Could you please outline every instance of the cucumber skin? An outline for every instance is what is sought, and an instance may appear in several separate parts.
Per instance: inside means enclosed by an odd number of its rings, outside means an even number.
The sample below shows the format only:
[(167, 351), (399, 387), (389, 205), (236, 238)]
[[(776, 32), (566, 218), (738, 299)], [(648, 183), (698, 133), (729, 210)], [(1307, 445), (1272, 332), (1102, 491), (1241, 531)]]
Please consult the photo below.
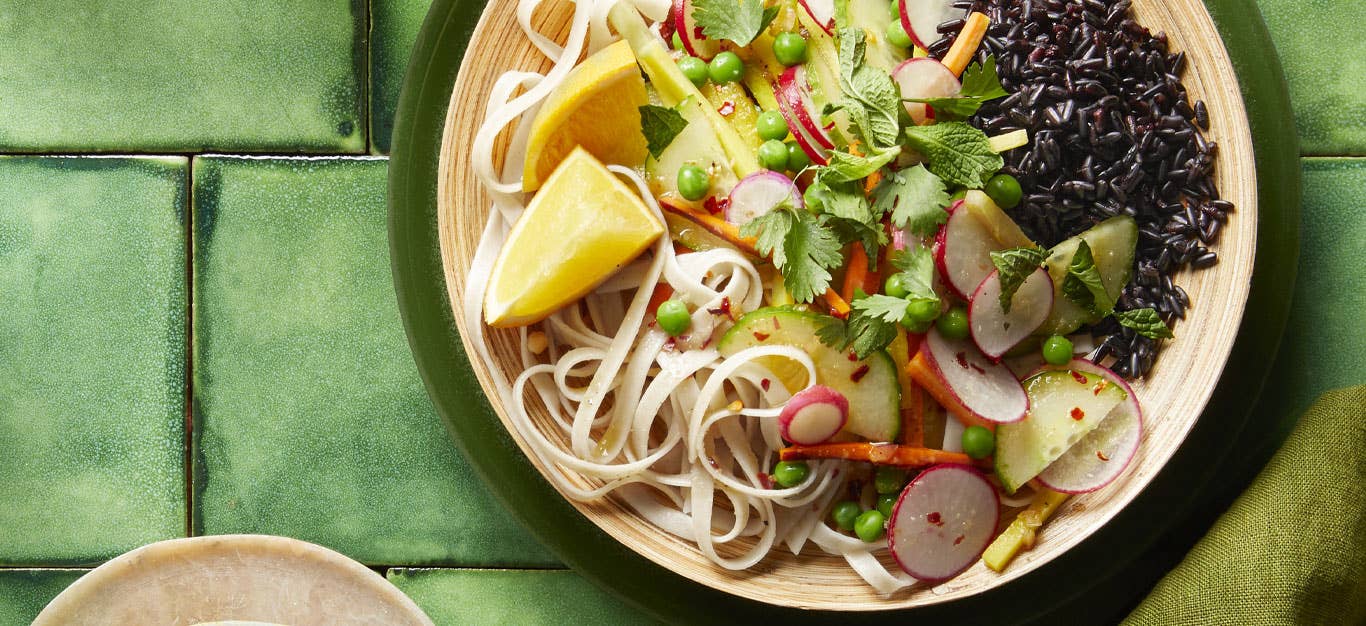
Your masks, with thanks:
[[(1012, 433), (1027, 428), (1033, 428), (1033, 424), (1029, 423), (1031, 415), (1027, 415), (1024, 421), (1002, 424), (997, 427), (996, 452), (993, 456), (993, 471), (1007, 493), (1012, 494), (1058, 458), (1047, 460), (1047, 453), (1040, 455), (1046, 460), (1039, 472), (1022, 481), (1015, 481), (1008, 478), (1002, 470), (1004, 465), (1002, 460), (1005, 455), (1000, 454), (1002, 443), (1013, 438)], [(1071, 375), (1072, 370), (1064, 369), (1049, 369), (1033, 375), (1024, 381), (1026, 391), (1030, 389), (1030, 382), (1042, 376), (1050, 376)], [(1121, 403), (1127, 398), (1127, 394), (1117, 386), (1112, 386), (1103, 393), (1110, 394), (1119, 393)], [(1097, 426), (1104, 418), (1091, 424), (1078, 438), (1083, 437)], [(1088, 378), (1087, 386), (1093, 380), (1100, 377), (1093, 374), (1082, 374)], [(1030, 396), (1031, 412), (1034, 410), (1035, 398)]]
[[(1112, 264), (1100, 262), (1102, 257), (1109, 254), (1128, 255), (1121, 257), (1117, 272), (1102, 272), (1102, 279), (1105, 284), (1107, 292), (1113, 294), (1109, 306), (1113, 306), (1123, 288), (1131, 280), (1138, 236), (1137, 224), (1130, 216), (1122, 215), (1104, 220), (1082, 233), (1061, 242), (1052, 248), (1045, 263), (1055, 286), (1054, 308), (1050, 315), (1034, 334), (1041, 335), (1065, 335), (1074, 332), (1084, 324), (1093, 324), (1101, 321), (1074, 304), (1062, 294), (1062, 285), (1072, 258), (1079, 241), (1085, 239), (1091, 247), (1098, 266)], [(1128, 238), (1127, 249), (1116, 251), (1113, 246), (1100, 246), (1100, 242), (1108, 244), (1118, 238)]]
[[(810, 342), (805, 345), (771, 342), (780, 345), (790, 345), (804, 351), (812, 357), (817, 369), (818, 381), (844, 394), (850, 401), (850, 415), (846, 430), (867, 440), (877, 442), (893, 442), (899, 436), (901, 427), (900, 404), (900, 389), (894, 361), (885, 350), (875, 352), (859, 363), (869, 366), (869, 370), (859, 383), (852, 383), (845, 374), (829, 379), (822, 378), (822, 372), (832, 369), (848, 368), (853, 364), (843, 351), (836, 350), (820, 342), (816, 333), (828, 316), (787, 306), (761, 308), (744, 315), (719, 340), (717, 347), (722, 355), (727, 356), (759, 344), (752, 334), (768, 327), (770, 320), (777, 319), (784, 332), (803, 328), (809, 330)], [(858, 401), (866, 397), (878, 402), (865, 386), (852, 387), (877, 380), (879, 375), (888, 381), (887, 388), (890, 392), (885, 400), (886, 414), (880, 419), (873, 419), (865, 412), (858, 411), (858, 407), (866, 405), (867, 401)]]

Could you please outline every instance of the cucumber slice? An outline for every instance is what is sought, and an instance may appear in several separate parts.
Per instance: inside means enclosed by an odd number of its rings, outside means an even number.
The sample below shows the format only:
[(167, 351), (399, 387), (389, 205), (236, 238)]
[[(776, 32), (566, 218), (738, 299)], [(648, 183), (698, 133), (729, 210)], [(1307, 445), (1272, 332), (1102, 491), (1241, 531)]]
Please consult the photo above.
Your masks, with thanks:
[[(722, 336), (717, 348), (723, 356), (730, 356), (752, 346), (777, 344), (795, 347), (811, 356), (816, 366), (817, 382), (842, 393), (849, 403), (849, 415), (843, 431), (877, 443), (894, 441), (900, 430), (900, 390), (894, 363), (886, 351), (879, 351), (860, 361), (850, 360), (850, 354), (823, 344), (817, 336), (817, 331), (827, 318), (818, 314), (786, 307), (770, 307), (757, 310), (745, 315)], [(805, 369), (788, 359), (775, 357), (760, 361), (781, 383), (794, 392), (808, 386)]]
[(703, 205), (699, 202), (691, 202), (683, 198), (677, 189), (678, 170), (685, 164), (697, 165), (711, 174), (711, 195), (726, 196), (739, 180), (729, 164), (726, 152), (697, 104), (697, 96), (691, 96), (676, 108), (688, 124), (661, 153), (657, 159), (652, 156), (648, 157), (645, 166), (647, 182), (655, 195), (672, 203), (697, 208)]
[(1045, 263), (1054, 282), (1055, 294), (1053, 308), (1049, 316), (1035, 333), (1041, 335), (1070, 334), (1084, 324), (1097, 323), (1099, 319), (1062, 295), (1063, 281), (1080, 241), (1084, 239), (1090, 247), (1107, 292), (1110, 297), (1107, 308), (1112, 308), (1131, 278), (1138, 236), (1138, 229), (1134, 220), (1125, 214), (1104, 220), (1077, 236), (1068, 239), (1053, 247)]
[(1030, 401), (1029, 413), (1024, 420), (998, 425), (996, 433), (995, 469), (1006, 491), (1012, 493), (1039, 474), (1072, 446), (1097, 427), (1115, 407), (1127, 399), (1127, 394), (1121, 386), (1113, 384), (1100, 374), (1073, 370), (1045, 370), (1027, 379), (1024, 386)]

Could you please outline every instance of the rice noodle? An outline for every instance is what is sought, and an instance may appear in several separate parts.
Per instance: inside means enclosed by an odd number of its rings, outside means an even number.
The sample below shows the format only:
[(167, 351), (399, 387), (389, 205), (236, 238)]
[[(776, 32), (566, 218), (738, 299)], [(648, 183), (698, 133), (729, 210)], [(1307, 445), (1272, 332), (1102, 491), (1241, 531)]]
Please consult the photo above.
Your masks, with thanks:
[[(835, 532), (823, 522), (831, 504), (844, 490), (849, 472), (843, 460), (812, 461), (809, 479), (794, 487), (776, 488), (769, 475), (782, 444), (776, 420), (783, 404), (797, 389), (788, 389), (761, 364), (769, 358), (790, 359), (806, 370), (808, 382), (817, 378), (812, 357), (797, 349), (779, 345), (751, 347), (725, 358), (715, 348), (716, 338), (735, 322), (731, 311), (747, 312), (763, 305), (766, 283), (752, 262), (739, 252), (723, 248), (677, 255), (669, 237), (661, 237), (646, 254), (600, 285), (581, 303), (559, 310), (539, 325), (549, 347), (538, 356), (527, 347), (528, 329), (516, 332), (522, 371), (509, 381), (490, 344), (491, 331), (482, 325), (483, 299), (492, 266), (512, 224), (525, 210), (520, 176), (531, 120), (543, 99), (561, 83), (585, 51), (597, 50), (614, 40), (605, 18), (615, 0), (577, 0), (563, 46), (536, 30), (532, 20), (541, 0), (519, 0), (516, 23), (551, 65), (546, 74), (511, 70), (497, 79), (491, 90), (484, 119), (470, 148), (474, 171), (494, 202), (470, 267), (462, 309), (474, 329), (465, 336), (475, 354), (488, 366), (493, 386), (514, 430), (561, 494), (580, 502), (612, 497), (661, 530), (694, 541), (700, 553), (720, 567), (742, 571), (762, 561), (779, 542), (796, 555), (809, 543), (842, 558), (876, 590), (887, 595), (916, 582), (903, 574), (887, 570), (875, 555), (887, 550)], [(695, 310), (689, 335), (672, 339), (648, 322), (649, 300), (660, 283)], [(648, 209), (663, 221), (663, 214), (639, 173), (614, 164), (609, 169), (636, 187)], [(635, 0), (639, 9), (657, 22), (668, 16), (669, 0)], [(501, 173), (493, 156), (497, 137), (516, 125)]]

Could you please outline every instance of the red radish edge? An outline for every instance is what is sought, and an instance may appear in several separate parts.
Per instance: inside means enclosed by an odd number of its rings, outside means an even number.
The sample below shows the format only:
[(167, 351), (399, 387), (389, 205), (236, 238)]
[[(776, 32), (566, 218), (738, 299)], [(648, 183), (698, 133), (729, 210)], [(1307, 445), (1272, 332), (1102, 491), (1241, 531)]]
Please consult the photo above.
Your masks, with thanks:
[[(915, 46), (925, 49), (929, 49), (929, 44), (938, 39), (937, 25), (951, 19), (956, 11), (952, 6), (952, 0), (899, 0), (899, 12), (900, 20), (904, 30), (911, 39)], [(921, 26), (927, 36), (928, 40), (919, 36), (913, 25), (910, 12), (907, 5), (914, 2), (915, 8), (920, 9), (916, 14), (921, 16)], [(927, 18), (934, 23), (926, 22)]]
[[(970, 299), (968, 317), (972, 339), (982, 353), (996, 361), (1035, 331), (1048, 317), (1052, 309), (1055, 292), (1052, 279), (1046, 269), (1038, 268), (1026, 278), (1015, 294), (1016, 298), (1030, 295), (1032, 290), (1040, 290), (1039, 301), (1032, 303), (1013, 301), (1011, 312), (1004, 312), (999, 303), (1000, 288), (999, 271), (993, 270), (979, 285)], [(989, 315), (995, 315), (1006, 322), (1003, 329), (980, 327), (978, 323), (984, 321)], [(985, 345), (990, 337), (988, 331), (1000, 334), (1001, 340), (995, 345)], [(1043, 284), (1039, 283), (1041, 275)]]
[(674, 27), (688, 53), (705, 61), (710, 61), (720, 50), (719, 43), (706, 38), (702, 33), (700, 27), (696, 26), (691, 18), (692, 6), (690, 0), (675, 0), (673, 4), (674, 22)]
[[(948, 580), (967, 570), (978, 560), (994, 538), (1000, 515), (1000, 500), (995, 488), (976, 468), (962, 465), (942, 464), (925, 469), (902, 491), (893, 510), (888, 526), (888, 549), (902, 570), (919, 580), (932, 583)], [(902, 514), (916, 515), (905, 507), (913, 506), (906, 500), (918, 485), (926, 485), (928, 480), (942, 480), (937, 474), (948, 471), (963, 472), (980, 482), (982, 501), (972, 508), (983, 508), (979, 518), (970, 517), (965, 521), (974, 523), (968, 530), (975, 530), (983, 537), (967, 545), (972, 551), (960, 555), (962, 563), (946, 572), (927, 573), (919, 570), (925, 563), (912, 563), (909, 553), (913, 551), (913, 546), (902, 544), (899, 550), (897, 537), (911, 538), (899, 532), (902, 523), (913, 524), (915, 520), (904, 518)], [(942, 558), (947, 552), (960, 549), (956, 542), (952, 545), (933, 545), (928, 552)], [(926, 522), (942, 528), (948, 525), (945, 521), (936, 522), (930, 519), (931, 515), (943, 516), (943, 510), (928, 512), (925, 517)], [(969, 493), (959, 484), (950, 497), (961, 497)], [(968, 533), (959, 534), (958, 541), (962, 542)], [(913, 532), (906, 528), (905, 533)], [(946, 542), (942, 539), (937, 544)]]
[[(966, 341), (951, 341), (943, 337), (934, 327), (924, 337), (924, 346), (928, 363), (948, 391), (953, 394), (962, 406), (984, 421), (994, 423), (1009, 423), (1021, 421), (1027, 416), (1030, 404), (1028, 396), (1020, 382), (1009, 369), (1000, 363), (991, 362), (985, 355), (980, 355), (989, 362), (982, 365), (968, 361), (969, 351), (981, 354), (973, 343)], [(937, 352), (936, 346), (940, 346), (944, 351), (953, 353), (955, 359), (962, 355), (961, 369), (979, 369), (979, 376), (987, 376), (989, 372), (995, 374), (1001, 384), (1008, 379), (1012, 385), (1002, 385), (1010, 392), (1018, 392), (1019, 411), (1008, 416), (991, 417), (981, 412), (980, 393), (965, 394), (962, 384), (954, 384), (954, 380), (947, 376)], [(978, 403), (975, 407), (972, 402)]]
[(969, 294), (963, 292), (955, 285), (951, 277), (946, 261), (948, 223), (964, 204), (964, 200), (960, 199), (952, 203), (946, 210), (948, 217), (936, 233), (933, 245), (933, 252), (936, 266), (945, 285), (956, 295), (964, 300), (969, 300)]
[(725, 214), (726, 221), (739, 226), (767, 213), (784, 200), (790, 200), (797, 209), (805, 209), (802, 194), (793, 181), (783, 174), (766, 170), (754, 173), (744, 178), (731, 190)]
[[(1069, 369), (1100, 376), (1113, 384), (1119, 385), (1127, 394), (1127, 399), (1119, 406), (1127, 406), (1131, 416), (1112, 414), (1106, 417), (1096, 429), (1079, 441), (1061, 457), (1042, 472), (1035, 478), (1047, 488), (1063, 493), (1078, 494), (1093, 492), (1107, 486), (1124, 473), (1136, 455), (1142, 439), (1143, 415), (1141, 404), (1131, 386), (1122, 378), (1107, 368), (1083, 359), (1075, 359), (1064, 366), (1045, 366), (1036, 371)], [(1138, 434), (1129, 448), (1123, 452), (1124, 457), (1121, 461), (1112, 455), (1107, 463), (1115, 463), (1101, 477), (1097, 484), (1078, 487), (1069, 484), (1064, 480), (1067, 476), (1054, 476), (1051, 483), (1048, 478), (1049, 471), (1081, 445), (1086, 444), (1091, 435), (1100, 431), (1107, 422), (1117, 418), (1130, 418), (1135, 421)]]
[(834, 389), (821, 385), (814, 385), (792, 396), (784, 406), (778, 418), (780, 433), (784, 440), (801, 445), (814, 445), (824, 443), (836, 435), (847, 424), (849, 404), (846, 397)]
[[(892, 77), (897, 84), (903, 98), (954, 97), (961, 93), (961, 82), (947, 67), (937, 60), (926, 57), (918, 57), (905, 60), (893, 70)], [(905, 102), (904, 106), (914, 122), (918, 125), (935, 119), (933, 108), (923, 103)], [(940, 76), (925, 75), (928, 73), (940, 73)]]
[[(835, 26), (834, 17), (835, 10), (833, 0), (799, 0), (799, 3), (816, 24), (820, 26), (827, 34), (833, 35)], [(818, 5), (823, 11), (828, 5), (828, 11), (825, 19), (820, 18), (812, 7), (813, 4)]]
[(814, 114), (804, 65), (791, 66), (779, 77), (777, 94), (793, 112), (801, 126), (820, 148), (833, 149), (835, 145), (832, 140), (819, 125)]
[(828, 160), (825, 156), (823, 151), (818, 148), (798, 118), (796, 113), (789, 104), (786, 97), (781, 97), (782, 90), (780, 86), (777, 92), (780, 96), (778, 100), (780, 112), (787, 122), (794, 139), (802, 150), (811, 160), (816, 165), (823, 166), (828, 164)]

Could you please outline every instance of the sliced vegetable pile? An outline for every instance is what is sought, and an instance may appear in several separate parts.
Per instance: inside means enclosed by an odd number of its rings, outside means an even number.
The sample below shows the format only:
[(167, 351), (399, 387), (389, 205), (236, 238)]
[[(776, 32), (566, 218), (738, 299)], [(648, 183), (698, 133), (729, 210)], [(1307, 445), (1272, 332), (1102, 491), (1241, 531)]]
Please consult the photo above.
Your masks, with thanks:
[[(663, 501), (632, 492), (627, 502), (670, 532), (691, 535), (717, 564), (739, 570), (757, 561), (779, 537), (795, 552), (807, 541), (840, 555), (881, 592), (957, 576), (980, 559), (999, 572), (1068, 495), (1096, 491), (1119, 477), (1137, 452), (1143, 429), (1141, 404), (1129, 384), (1092, 354), (1091, 328), (1107, 323), (1155, 341), (1171, 337), (1167, 315), (1120, 300), (1133, 280), (1141, 226), (1126, 212), (1078, 222), (1045, 248), (1021, 229), (1021, 213), (1039, 210), (1035, 190), (1005, 171), (1003, 153), (1038, 144), (1033, 124), (987, 133), (968, 120), (1021, 102), (1002, 83), (996, 57), (979, 51), (993, 20), (971, 11), (934, 58), (925, 50), (962, 11), (943, 0), (675, 0), (667, 13), (645, 17), (627, 1), (612, 5), (607, 19), (624, 42), (604, 47), (574, 69), (538, 114), (532, 132), (522, 189), (537, 192), (506, 240), (485, 293), (484, 315), (494, 327), (543, 323), (527, 335), (527, 354), (546, 355), (517, 381), (555, 374), (543, 398), (563, 394), (570, 451), (537, 432), (528, 437), (550, 462), (605, 482), (595, 498), (635, 480), (675, 495), (683, 525), (657, 510)], [(545, 257), (544, 241), (589, 226), (599, 229), (592, 250), (555, 249), (623, 269), (622, 279), (581, 269), (547, 273), (546, 265), (574, 266), (575, 259)], [(671, 239), (658, 243), (640, 203), (620, 201), (616, 212), (583, 209), (629, 187), (605, 183), (615, 174), (635, 181)], [(717, 555), (713, 544), (754, 535), (761, 546), (739, 561)], [(791, 514), (749, 529), (737, 511), (792, 510)], [(888, 549), (904, 574), (882, 572), (868, 554)], [(623, 302), (620, 282), (645, 280), (641, 293)], [(711, 489), (731, 499), (720, 515), (712, 503)], [(731, 535), (715, 535), (715, 520), (735, 521)], [(643, 73), (622, 70), (628, 54)], [(576, 190), (569, 181), (599, 181)]]

